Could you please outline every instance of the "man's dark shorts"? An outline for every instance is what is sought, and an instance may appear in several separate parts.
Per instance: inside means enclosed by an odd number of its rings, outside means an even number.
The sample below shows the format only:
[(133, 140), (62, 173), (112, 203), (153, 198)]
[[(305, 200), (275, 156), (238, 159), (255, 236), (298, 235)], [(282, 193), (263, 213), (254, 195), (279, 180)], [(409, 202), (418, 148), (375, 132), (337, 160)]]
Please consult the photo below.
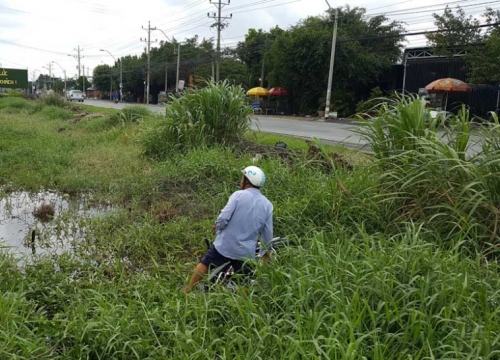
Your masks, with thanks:
[(231, 259), (224, 256), (218, 252), (213, 244), (212, 244), (206, 254), (201, 258), (200, 262), (206, 266), (211, 270), (229, 262), (233, 266), (234, 272), (246, 275), (252, 275), (252, 270), (245, 262), (238, 260)]

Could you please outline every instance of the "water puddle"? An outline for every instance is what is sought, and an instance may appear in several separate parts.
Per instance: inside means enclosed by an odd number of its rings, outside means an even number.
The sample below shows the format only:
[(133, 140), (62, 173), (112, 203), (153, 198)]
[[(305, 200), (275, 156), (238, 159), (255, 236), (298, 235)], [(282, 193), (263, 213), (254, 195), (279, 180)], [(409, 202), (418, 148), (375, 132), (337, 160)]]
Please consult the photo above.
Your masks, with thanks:
[(85, 238), (86, 230), (84, 224), (85, 220), (104, 216), (112, 210), (112, 206), (99, 206), (91, 205), (90, 197), (82, 197), (78, 199), (71, 199), (67, 196), (62, 196), (56, 193), (46, 191), (35, 194), (24, 192), (16, 192), (0, 195), (0, 249), (6, 249), (10, 253), (17, 257), (33, 254), (38, 255), (59, 255), (67, 251), (71, 252), (75, 243)]

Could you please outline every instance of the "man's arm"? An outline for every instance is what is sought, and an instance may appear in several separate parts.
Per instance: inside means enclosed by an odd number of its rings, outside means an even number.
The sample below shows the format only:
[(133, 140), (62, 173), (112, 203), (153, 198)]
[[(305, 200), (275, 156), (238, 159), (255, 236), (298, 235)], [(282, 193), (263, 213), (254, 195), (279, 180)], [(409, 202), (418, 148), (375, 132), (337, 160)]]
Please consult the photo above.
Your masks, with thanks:
[(273, 212), (271, 208), (271, 211), (262, 229), (260, 234), (264, 244), (264, 251), (266, 252), (263, 257), (265, 261), (269, 260), (269, 255), (268, 251), (271, 245), (271, 242), (273, 238)]
[(216, 221), (215, 226), (215, 231), (219, 231), (224, 229), (227, 225), (229, 222), (236, 208), (238, 202), (239, 196), (239, 192), (236, 192), (231, 195), (226, 205), (222, 210)]

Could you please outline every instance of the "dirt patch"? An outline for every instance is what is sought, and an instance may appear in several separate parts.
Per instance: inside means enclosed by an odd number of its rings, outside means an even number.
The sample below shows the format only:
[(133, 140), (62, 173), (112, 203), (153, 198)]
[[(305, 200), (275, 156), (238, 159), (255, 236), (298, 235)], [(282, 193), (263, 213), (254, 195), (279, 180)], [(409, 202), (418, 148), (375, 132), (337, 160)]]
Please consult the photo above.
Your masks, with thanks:
[(74, 124), (78, 123), (83, 120), (88, 120), (92, 119), (101, 118), (105, 117), (105, 115), (100, 113), (88, 113), (82, 112), (84, 113), (79, 113), (75, 114), (73, 119), (69, 121), (72, 124)]
[(179, 211), (167, 202), (157, 203), (152, 205), (149, 211), (150, 215), (154, 218), (157, 219), (160, 224), (164, 224), (169, 222), (179, 215)]
[(73, 112), (77, 112), (79, 113), (83, 111), (83, 108), (79, 106), (66, 106), (65, 109)]
[(304, 140), (308, 146), (308, 151), (304, 154), (303, 152), (288, 150), (285, 143), (281, 142), (276, 143), (274, 147), (266, 145), (259, 144), (242, 138), (238, 144), (237, 149), (242, 152), (248, 154), (248, 153), (255, 154), (253, 158), (253, 162), (257, 163), (260, 159), (271, 158), (278, 158), (289, 165), (292, 166), (307, 159), (310, 165), (328, 173), (333, 171), (337, 168), (344, 168), (351, 172), (355, 167), (341, 154), (335, 153), (330, 153), (326, 154), (317, 146), (312, 141)]
[(53, 218), (55, 214), (55, 205), (50, 203), (49, 204), (45, 203), (42, 203), (41, 205), (35, 208), (34, 213), (33, 212), (34, 217), (43, 222), (47, 222), (53, 219)]
[(310, 141), (306, 141), (309, 147), (306, 156), (307, 159), (312, 161), (324, 171), (329, 172), (333, 171), (335, 167), (336, 168), (344, 168), (350, 171), (354, 171), (354, 166), (348, 161), (341, 154), (335, 153), (331, 153), (325, 154), (320, 148)]

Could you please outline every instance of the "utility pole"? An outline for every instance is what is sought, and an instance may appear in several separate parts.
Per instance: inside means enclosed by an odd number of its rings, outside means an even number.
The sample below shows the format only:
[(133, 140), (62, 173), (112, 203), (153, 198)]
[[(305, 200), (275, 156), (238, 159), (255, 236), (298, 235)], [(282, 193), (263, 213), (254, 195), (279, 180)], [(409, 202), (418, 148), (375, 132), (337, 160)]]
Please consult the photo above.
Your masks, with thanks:
[[(335, 18), (333, 34), (331, 53), (331, 57), (328, 84), (326, 102), (325, 115), (325, 119), (329, 117), (330, 112), (331, 94), (333, 79), (334, 61), (335, 57), (336, 43), (337, 34), (338, 20), (338, 9), (335, 9)], [(330, 9), (331, 11), (331, 8), (327, 0), (326, 1)]]
[(213, 55), (212, 53), (212, 82), (215, 78), (215, 65)]
[(260, 87), (264, 87), (264, 76), (265, 64), (265, 60), (263, 56), (262, 61), (262, 66), (260, 83)]
[(180, 71), (180, 60), (181, 46), (179, 42), (177, 49), (174, 49), (174, 54), (177, 54), (177, 66), (176, 85), (176, 92), (180, 91), (179, 90)]
[(168, 88), (168, 61), (166, 61), (165, 64), (165, 94), (167, 94)]
[(80, 54), (82, 50), (83, 52), (83, 49), (80, 49), (79, 45), (76, 50), (75, 48), (76, 52), (77, 50), (78, 67), (78, 78), (80, 78), (81, 74), (80, 70), (81, 68), (80, 63), (81, 59), (81, 55)]
[(215, 5), (217, 9), (217, 13), (207, 14), (209, 18), (212, 18), (217, 20), (216, 24), (217, 28), (217, 47), (216, 70), (216, 82), (220, 82), (220, 70), (221, 50), (220, 46), (221, 40), (221, 32), (223, 28), (227, 27), (227, 23), (222, 22), (226, 20), (232, 19), (232, 14), (228, 17), (222, 17), (222, 10), (224, 6), (230, 5), (230, 0), (227, 0), (227, 4), (221, 0), (210, 0), (210, 3)]
[(83, 79), (83, 85), (82, 90), (84, 94), (86, 93), (85, 88), (85, 67), (83, 64), (83, 76), (82, 81)]
[(80, 78), (81, 74), (81, 58), (83, 58), (83, 56), (81, 56), (81, 52), (84, 50), (82, 49), (78, 46), (74, 51), (77, 51), (77, 55), (72, 55), (68, 54), (68, 56), (71, 56), (75, 58), (78, 62), (78, 79)]
[(143, 27), (141, 28), (148, 31), (148, 35), (147, 39), (142, 39), (141, 37), (141, 41), (147, 42), (147, 54), (148, 58), (147, 65), (146, 96), (146, 104), (149, 104), (150, 81), (150, 51), (151, 39), (150, 34), (151, 36), (151, 31), (156, 30), (157, 30), (156, 27), (152, 28), (151, 29), (150, 21), (148, 21), (148, 25), (147, 30)]

